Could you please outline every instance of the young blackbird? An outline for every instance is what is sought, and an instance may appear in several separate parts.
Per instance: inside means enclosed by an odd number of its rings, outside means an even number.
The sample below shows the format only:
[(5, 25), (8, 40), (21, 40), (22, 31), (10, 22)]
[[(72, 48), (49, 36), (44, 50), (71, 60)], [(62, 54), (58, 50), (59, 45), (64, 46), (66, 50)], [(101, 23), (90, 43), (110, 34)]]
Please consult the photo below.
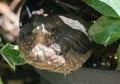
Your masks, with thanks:
[(91, 51), (90, 48), (91, 44), (89, 39), (86, 34), (82, 32), (79, 30), (71, 28), (71, 27), (63, 22), (60, 17), (56, 15), (50, 16), (33, 15), (32, 19), (31, 17), (28, 23), (22, 26), (18, 40), (18, 43), (22, 57), (26, 60), (27, 63), (39, 69), (43, 69), (51, 71), (56, 72), (67, 74), (80, 68), (86, 61), (91, 55)]

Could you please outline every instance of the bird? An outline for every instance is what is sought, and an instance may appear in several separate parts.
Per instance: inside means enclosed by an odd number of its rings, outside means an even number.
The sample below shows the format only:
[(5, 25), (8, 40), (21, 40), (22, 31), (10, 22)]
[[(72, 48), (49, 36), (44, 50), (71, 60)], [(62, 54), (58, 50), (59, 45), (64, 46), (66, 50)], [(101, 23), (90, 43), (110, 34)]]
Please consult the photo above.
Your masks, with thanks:
[(36, 68), (41, 70), (41, 69), (53, 72), (68, 74), (81, 68), (83, 65), (91, 55), (91, 44), (90, 40), (87, 35), (79, 30), (71, 28), (70, 26), (64, 23), (58, 15), (51, 15), (47, 16), (37, 15), (33, 15), (26, 24), (23, 25), (20, 30), (20, 34), (17, 40), (17, 41), (21, 55), (27, 63), (35, 67)]

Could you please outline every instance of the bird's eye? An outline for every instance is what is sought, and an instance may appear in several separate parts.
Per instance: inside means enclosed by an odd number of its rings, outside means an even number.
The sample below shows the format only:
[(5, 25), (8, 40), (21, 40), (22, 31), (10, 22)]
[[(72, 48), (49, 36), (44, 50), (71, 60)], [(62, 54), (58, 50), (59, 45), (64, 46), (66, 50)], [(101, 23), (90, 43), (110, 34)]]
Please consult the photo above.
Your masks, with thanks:
[(41, 26), (37, 26), (36, 29), (41, 30), (42, 30), (42, 26), (40, 25)]

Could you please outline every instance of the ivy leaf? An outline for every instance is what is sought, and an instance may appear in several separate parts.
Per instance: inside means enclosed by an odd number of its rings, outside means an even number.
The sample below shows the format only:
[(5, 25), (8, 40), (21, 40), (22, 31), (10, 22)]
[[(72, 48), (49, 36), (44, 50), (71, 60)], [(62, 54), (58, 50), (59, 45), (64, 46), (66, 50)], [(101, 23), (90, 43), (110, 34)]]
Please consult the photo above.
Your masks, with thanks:
[(17, 50), (15, 45), (12, 45), (8, 43), (8, 44), (5, 45), (0, 51), (0, 53), (5, 60), (10, 66), (11, 68), (15, 70), (15, 65), (20, 65), (25, 64), (25, 61), (21, 58), (20, 53), (18, 50), (18, 48)]
[(105, 3), (114, 9), (119, 16), (120, 16), (120, 1), (118, 0), (99, 0)]
[(92, 25), (88, 32), (88, 34), (92, 40), (96, 42), (96, 43), (103, 44), (106, 46), (107, 45), (111, 44), (119, 39), (120, 39), (120, 19), (107, 17), (105, 16), (100, 17), (98, 20), (97, 20), (95, 24)]
[(108, 5), (100, 0), (83, 0), (83, 1), (96, 10), (102, 14), (107, 16), (118, 17), (119, 17), (119, 16), (112, 7)]
[(120, 70), (120, 44), (117, 50), (117, 70)]

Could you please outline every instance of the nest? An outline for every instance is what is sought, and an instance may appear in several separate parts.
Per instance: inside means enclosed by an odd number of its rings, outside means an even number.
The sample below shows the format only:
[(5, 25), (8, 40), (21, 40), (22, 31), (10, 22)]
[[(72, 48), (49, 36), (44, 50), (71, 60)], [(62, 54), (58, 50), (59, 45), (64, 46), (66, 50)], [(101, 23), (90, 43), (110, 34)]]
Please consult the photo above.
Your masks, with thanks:
[[(86, 34), (86, 33), (79, 31), (81, 30), (73, 29), (67, 25), (57, 16), (50, 16), (46, 17), (40, 16), (35, 16), (34, 18), (33, 16), (32, 22), (25, 24), (21, 29), (20, 35), (18, 41), (18, 46), (19, 44), (21, 54), (27, 63), (39, 69), (42, 69), (54, 72), (62, 73), (67, 74), (73, 71), (77, 70), (82, 67), (82, 66), (91, 55), (91, 51), (89, 51), (91, 48), (91, 43), (88, 38)], [(40, 61), (41, 59), (40, 51), (41, 49), (44, 53), (42, 54), (43, 58), (48, 56), (52, 58), (52, 57), (57, 56), (57, 57), (61, 56), (61, 58), (63, 58), (65, 62), (63, 63), (59, 63), (59, 58), (58, 60), (57, 58), (58, 62), (56, 63), (52, 61), (50, 64), (45, 62), (45, 60)], [(53, 53), (56, 52), (54, 55), (49, 55), (49, 47), (50, 49), (53, 44), (59, 44), (57, 45), (61, 48), (58, 49), (56, 46), (53, 50)], [(39, 44), (43, 46), (39, 46), (36, 48), (36, 44), (37, 46)], [(46, 52), (44, 48), (48, 49)], [(33, 53), (35, 47), (35, 53), (34, 51)], [(32, 55), (29, 53), (31, 53), (32, 51)], [(37, 56), (36, 54), (37, 52)], [(32, 58), (30, 57), (32, 56)], [(40, 59), (37, 59), (38, 58)]]
[(65, 63), (61, 64), (62, 65), (53, 64), (49, 64), (43, 63), (39, 61), (35, 61), (30, 58), (29, 57), (27, 52), (26, 54), (26, 51), (21, 49), (21, 51), (20, 49), (21, 55), (27, 63), (35, 67), (36, 68), (41, 69), (39, 70), (43, 69), (41, 70), (46, 70), (54, 72), (62, 73), (67, 74), (73, 71), (75, 71), (81, 68), (82, 66), (90, 56), (91, 55), (91, 51), (86, 52), (88, 53), (82, 54), (75, 52), (72, 51), (68, 53), (67, 54), (65, 57)]

